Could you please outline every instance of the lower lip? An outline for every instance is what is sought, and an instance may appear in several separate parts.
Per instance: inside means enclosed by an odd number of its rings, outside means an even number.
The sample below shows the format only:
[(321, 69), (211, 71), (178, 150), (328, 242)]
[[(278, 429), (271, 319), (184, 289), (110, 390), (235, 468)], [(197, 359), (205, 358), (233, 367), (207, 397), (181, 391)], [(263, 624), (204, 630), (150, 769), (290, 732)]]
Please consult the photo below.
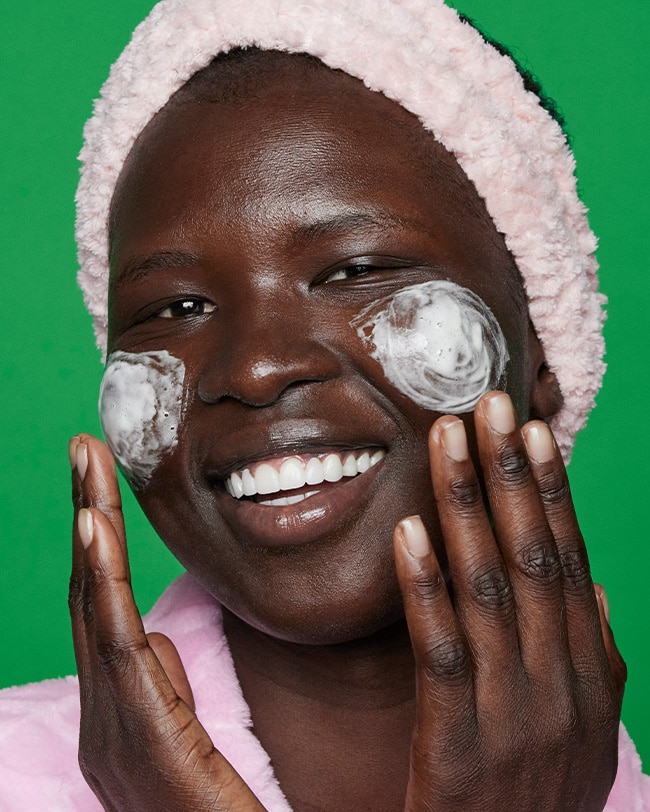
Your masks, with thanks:
[(332, 533), (358, 515), (363, 506), (370, 501), (377, 477), (384, 464), (384, 459), (364, 473), (351, 479), (342, 479), (338, 483), (330, 485), (316, 495), (290, 506), (265, 506), (250, 500), (237, 500), (221, 490), (216, 491), (221, 514), (238, 537), (251, 545), (273, 548), (284, 548), (324, 540)]

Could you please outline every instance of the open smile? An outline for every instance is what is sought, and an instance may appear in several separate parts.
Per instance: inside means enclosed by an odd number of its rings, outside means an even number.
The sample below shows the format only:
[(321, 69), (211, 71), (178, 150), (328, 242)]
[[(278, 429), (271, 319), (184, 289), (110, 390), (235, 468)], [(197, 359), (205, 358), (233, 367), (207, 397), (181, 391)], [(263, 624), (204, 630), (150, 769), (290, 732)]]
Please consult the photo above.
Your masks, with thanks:
[[(321, 490), (314, 487), (326, 483), (336, 483), (345, 478), (354, 478), (363, 474), (382, 460), (386, 454), (385, 449), (361, 448), (344, 452), (334, 451), (315, 454), (298, 454), (265, 460), (231, 473), (224, 481), (225, 490), (236, 499), (252, 498), (258, 504), (270, 507), (284, 507), (294, 505), (319, 494)], [(270, 498), (261, 499), (262, 495)]]
[(371, 497), (375, 480), (387, 453), (383, 448), (370, 446), (352, 449), (297, 453), (260, 460), (235, 470), (221, 480), (221, 486), (215, 490), (223, 516), (241, 539), (256, 546), (283, 548), (325, 539), (341, 525), (358, 516)]

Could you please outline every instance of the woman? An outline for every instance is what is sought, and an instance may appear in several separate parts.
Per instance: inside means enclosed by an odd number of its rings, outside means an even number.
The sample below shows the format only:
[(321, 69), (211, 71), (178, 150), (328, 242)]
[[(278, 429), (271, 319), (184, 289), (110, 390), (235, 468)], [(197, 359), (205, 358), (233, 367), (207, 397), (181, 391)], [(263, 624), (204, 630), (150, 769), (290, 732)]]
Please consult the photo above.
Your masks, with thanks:
[[(86, 164), (78, 197), (82, 284), (108, 361), (100, 405), (106, 437), (154, 527), (192, 575), (173, 586), (148, 622), (171, 637), (145, 637), (130, 591), (116, 480), (106, 447), (84, 434), (70, 443), (77, 518), (71, 604), (81, 692), (81, 764), (86, 779), (106, 809), (259, 809), (299, 809), (639, 809), (648, 791), (623, 734), (615, 787), (618, 723), (625, 671), (589, 573), (561, 462), (590, 406), (602, 375), (599, 296), (595, 293), (594, 243), (575, 193), (571, 159), (558, 126), (523, 87), (514, 67), (442, 4), (354, 4), (236, 6), (164, 2), (155, 9), (116, 68), (87, 133)], [(92, 808), (88, 793), (70, 777), (66, 808)]]

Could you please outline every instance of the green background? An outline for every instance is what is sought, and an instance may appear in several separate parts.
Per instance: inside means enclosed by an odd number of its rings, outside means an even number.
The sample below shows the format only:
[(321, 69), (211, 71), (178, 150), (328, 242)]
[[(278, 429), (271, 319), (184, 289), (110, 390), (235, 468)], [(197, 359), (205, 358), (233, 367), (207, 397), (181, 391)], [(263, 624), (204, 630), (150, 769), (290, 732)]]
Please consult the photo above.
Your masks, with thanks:
[[(101, 373), (99, 358), (74, 280), (73, 203), (82, 125), (109, 67), (127, 41), (133, 27), (151, 9), (152, 0), (61, 0), (2, 0), (0, 140), (0, 253), (2, 265), (0, 384), (0, 554), (0, 687), (73, 672), (74, 664), (66, 608), (69, 555), (69, 476), (66, 448), (68, 438), (80, 430), (97, 432), (96, 395)], [(590, 209), (592, 225), (599, 236), (602, 286), (610, 301), (607, 328), (609, 370), (596, 412), (578, 441), (570, 472), (581, 523), (590, 548), (595, 578), (605, 584), (609, 594), (614, 629), (631, 671), (623, 718), (650, 766), (648, 606), (648, 424), (648, 258), (650, 254), (648, 208), (648, 91), (648, 0), (612, 3), (594, 0), (460, 0), (456, 5), (509, 47), (539, 75), (567, 118), (577, 158), (582, 195)], [(136, 595), (143, 612), (180, 568), (150, 530), (128, 493), (126, 503)]]

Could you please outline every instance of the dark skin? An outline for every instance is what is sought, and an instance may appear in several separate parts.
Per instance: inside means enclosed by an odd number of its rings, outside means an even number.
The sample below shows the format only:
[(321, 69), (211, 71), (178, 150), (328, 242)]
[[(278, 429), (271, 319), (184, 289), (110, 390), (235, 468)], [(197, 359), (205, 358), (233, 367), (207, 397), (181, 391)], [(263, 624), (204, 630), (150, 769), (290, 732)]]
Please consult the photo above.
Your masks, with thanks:
[[(109, 352), (166, 350), (186, 363), (186, 410), (177, 447), (136, 495), (156, 530), (185, 567), (223, 604), (225, 629), (254, 726), (294, 810), (547, 810), (603, 810), (615, 774), (618, 724), (625, 672), (591, 578), (559, 453), (545, 424), (529, 417), (551, 418), (561, 402), (529, 322), (516, 267), (473, 187), (456, 163), (406, 111), (347, 76), (281, 57), (268, 84), (258, 83), (251, 94), (207, 103), (183, 92), (148, 126), (129, 157), (113, 201)], [(87, 779), (108, 810), (258, 810), (260, 804), (213, 746), (194, 713), (190, 687), (173, 645), (161, 636), (145, 637), (130, 587), (119, 492), (109, 451), (99, 441), (82, 434), (70, 444), (76, 505), (75, 555), (71, 602), (82, 697), (81, 763)], [(449, 279), (480, 294), (499, 320), (509, 346), (508, 395), (491, 393), (464, 419), (425, 412), (393, 388), (349, 324), (368, 303), (404, 287), (432, 279)], [(313, 512), (252, 506), (240, 515), (220, 481), (247, 462), (286, 454), (352, 448), (383, 447), (388, 456), (369, 473), (312, 497)]]

